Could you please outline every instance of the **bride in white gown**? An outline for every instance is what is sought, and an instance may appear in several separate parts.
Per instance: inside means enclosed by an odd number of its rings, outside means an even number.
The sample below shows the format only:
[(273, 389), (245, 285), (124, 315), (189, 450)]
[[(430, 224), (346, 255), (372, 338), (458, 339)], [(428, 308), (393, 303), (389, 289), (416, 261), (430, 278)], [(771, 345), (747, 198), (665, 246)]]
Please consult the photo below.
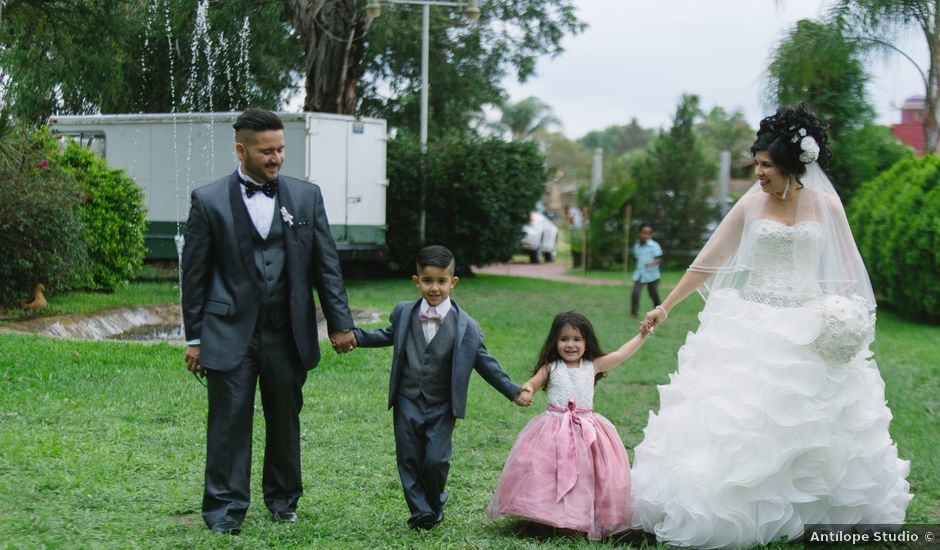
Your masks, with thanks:
[(798, 539), (807, 524), (902, 524), (911, 496), (906, 478), (910, 463), (900, 459), (888, 431), (891, 414), (885, 402), (884, 383), (868, 348), (874, 336), (874, 299), (869, 280), (847, 223), (843, 208), (823, 169), (829, 157), (825, 133), (818, 119), (801, 107), (784, 108), (763, 120), (753, 148), (758, 182), (737, 202), (664, 303), (647, 314), (644, 324), (651, 330), (667, 320), (669, 310), (698, 289), (706, 299), (698, 331), (690, 334), (678, 354), (678, 371), (660, 388), (660, 411), (651, 413), (642, 443), (636, 448), (632, 475), (634, 523), (668, 544), (706, 548), (745, 548), (779, 539)]

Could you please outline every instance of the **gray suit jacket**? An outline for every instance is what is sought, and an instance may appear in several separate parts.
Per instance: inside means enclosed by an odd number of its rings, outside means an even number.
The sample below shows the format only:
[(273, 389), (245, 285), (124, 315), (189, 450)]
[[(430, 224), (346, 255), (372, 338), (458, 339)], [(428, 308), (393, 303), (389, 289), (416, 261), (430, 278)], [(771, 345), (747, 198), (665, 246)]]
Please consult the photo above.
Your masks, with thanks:
[[(231, 175), (193, 191), (182, 259), (182, 301), (186, 340), (201, 339), (200, 362), (205, 368), (224, 371), (234, 369), (245, 354), (258, 317), (262, 284), (255, 262), (251, 234), (252, 223), (242, 199), (237, 170)], [(308, 370), (316, 366), (320, 358), (313, 292), (316, 288), (330, 332), (353, 328), (353, 322), (342, 277), (338, 254), (329, 227), (319, 186), (287, 176), (278, 176), (278, 201), (293, 217), (293, 226), (285, 225), (285, 265), (289, 289), (290, 326), (301, 362)], [(275, 211), (273, 223), (282, 223), (282, 214)]]
[[(514, 399), (521, 389), (500, 367), (497, 361), (486, 350), (479, 324), (460, 308), (452, 299), (452, 309), (450, 314), (457, 314), (457, 326), (451, 375), (451, 403), (453, 415), (457, 418), (464, 418), (466, 412), (467, 394), (471, 371), (475, 369), (488, 383), (509, 399)], [(394, 351), (389, 388), (388, 407), (391, 408), (396, 402), (401, 373), (405, 363), (405, 341), (411, 317), (421, 302), (420, 298), (417, 302), (406, 301), (397, 303), (390, 316), (391, 324), (388, 328), (366, 331), (355, 327), (354, 332), (358, 345), (364, 347), (379, 347), (394, 346)]]

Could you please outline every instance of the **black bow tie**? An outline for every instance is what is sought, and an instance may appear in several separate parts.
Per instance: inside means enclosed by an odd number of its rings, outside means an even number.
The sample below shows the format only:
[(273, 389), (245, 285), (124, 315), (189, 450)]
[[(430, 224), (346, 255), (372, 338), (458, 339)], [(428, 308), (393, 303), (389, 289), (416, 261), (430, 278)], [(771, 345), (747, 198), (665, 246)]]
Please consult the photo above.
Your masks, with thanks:
[(260, 192), (272, 199), (277, 194), (277, 181), (268, 182), (264, 184), (260, 185), (250, 181), (245, 180), (241, 180), (241, 184), (246, 188), (246, 197), (251, 198), (255, 193)]

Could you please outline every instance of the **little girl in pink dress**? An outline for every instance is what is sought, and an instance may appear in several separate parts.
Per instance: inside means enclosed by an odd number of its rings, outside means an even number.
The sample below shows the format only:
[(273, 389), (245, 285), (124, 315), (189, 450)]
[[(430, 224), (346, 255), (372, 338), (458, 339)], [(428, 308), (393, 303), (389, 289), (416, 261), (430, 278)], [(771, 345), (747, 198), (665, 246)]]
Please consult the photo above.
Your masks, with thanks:
[(607, 419), (593, 411), (594, 383), (607, 371), (621, 364), (638, 350), (645, 340), (645, 334), (638, 334), (614, 352), (604, 355), (600, 348), (592, 325), (584, 315), (572, 311), (557, 314), (542, 350), (532, 378), (523, 385), (521, 396), (530, 403), (535, 391), (547, 386), (548, 409), (531, 420), (519, 435), (508, 457), (493, 498), (487, 510), (487, 518), (519, 517), (552, 526), (586, 533), (594, 541), (631, 528), (630, 485), (630, 466), (624, 446), (615, 428)]

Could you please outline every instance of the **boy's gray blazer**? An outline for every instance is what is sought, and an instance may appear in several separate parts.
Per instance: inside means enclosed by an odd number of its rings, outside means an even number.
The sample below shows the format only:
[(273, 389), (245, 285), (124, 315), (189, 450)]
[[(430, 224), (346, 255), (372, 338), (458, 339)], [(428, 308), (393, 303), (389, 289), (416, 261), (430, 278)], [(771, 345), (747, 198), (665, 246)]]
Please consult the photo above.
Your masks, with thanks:
[[(486, 351), (480, 325), (451, 300), (452, 308), (450, 314), (457, 314), (457, 330), (455, 341), (451, 375), (451, 398), (452, 414), (457, 418), (465, 418), (467, 395), (470, 373), (474, 369), (492, 386), (509, 399), (514, 399), (521, 389), (500, 367), (497, 361)], [(353, 329), (358, 345), (364, 347), (381, 347), (394, 346), (389, 388), (388, 408), (393, 407), (397, 399), (398, 387), (402, 369), (405, 363), (405, 338), (408, 331), (409, 321), (421, 303), (420, 299), (414, 302), (407, 301), (396, 304), (390, 316), (391, 325), (386, 328), (367, 331), (357, 328)]]

